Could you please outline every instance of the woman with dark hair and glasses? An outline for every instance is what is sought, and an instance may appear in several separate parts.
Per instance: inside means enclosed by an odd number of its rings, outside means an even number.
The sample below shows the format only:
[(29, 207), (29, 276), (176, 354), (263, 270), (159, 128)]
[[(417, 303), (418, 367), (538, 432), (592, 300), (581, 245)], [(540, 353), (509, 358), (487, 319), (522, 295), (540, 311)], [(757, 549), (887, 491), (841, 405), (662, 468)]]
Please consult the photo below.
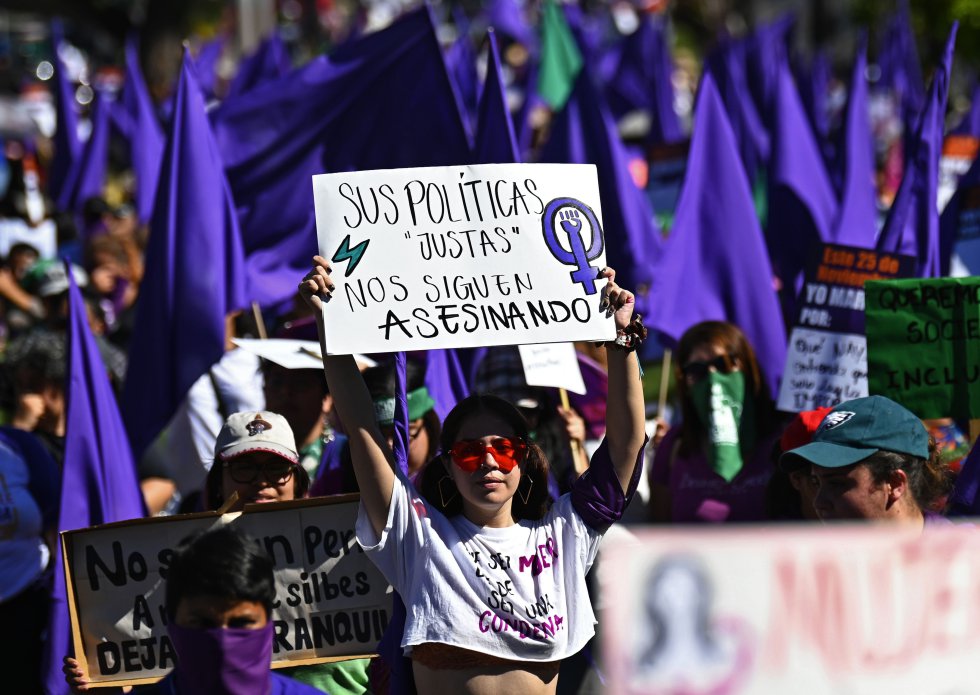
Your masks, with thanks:
[(205, 491), (208, 509), (219, 509), (234, 493), (238, 494), (237, 500), (227, 511), (239, 511), (248, 503), (264, 503), (304, 498), (310, 487), (309, 476), (300, 465), (293, 433), (284, 417), (270, 411), (248, 411), (232, 414), (223, 425), (216, 440), (214, 462), (207, 475)]
[[(372, 400), (350, 356), (324, 357), (324, 370), (339, 416), (350, 439), (352, 458), (361, 493), (357, 539), (399, 593), (408, 608), (401, 648), (411, 658), (418, 692), (475, 693), (555, 693), (560, 661), (578, 652), (594, 634), (595, 617), (589, 600), (584, 576), (594, 561), (603, 532), (621, 515), (636, 487), (644, 443), (644, 410), (638, 360), (633, 352), (645, 332), (633, 317), (634, 295), (616, 286), (612, 269), (603, 269), (597, 279), (608, 281), (594, 301), (616, 321), (617, 340), (608, 347), (609, 378), (606, 439), (570, 492), (549, 507), (546, 485), (547, 461), (528, 439), (527, 423), (513, 405), (491, 396), (473, 396), (462, 401), (446, 418), (440, 438), (440, 452), (425, 465), (419, 494), (403, 475), (377, 424)], [(318, 317), (334, 285), (327, 260), (318, 256), (299, 289)], [(318, 324), (322, 344), (324, 338), (322, 320)]]
[(671, 429), (659, 446), (650, 472), (652, 513), (655, 521), (683, 523), (757, 521), (766, 520), (766, 486), (771, 474), (770, 453), (777, 436), (773, 405), (753, 349), (743, 332), (733, 324), (719, 321), (707, 321), (692, 326), (680, 339), (676, 352), (676, 378), (682, 418), (681, 424)]

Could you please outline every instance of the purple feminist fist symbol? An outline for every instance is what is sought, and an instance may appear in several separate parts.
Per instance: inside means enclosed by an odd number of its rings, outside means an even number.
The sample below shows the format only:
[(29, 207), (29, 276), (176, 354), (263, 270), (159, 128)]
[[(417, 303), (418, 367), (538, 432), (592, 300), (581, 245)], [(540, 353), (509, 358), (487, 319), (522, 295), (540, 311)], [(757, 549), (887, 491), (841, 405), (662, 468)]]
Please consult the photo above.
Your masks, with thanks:
[[(595, 283), (599, 269), (589, 263), (601, 256), (604, 246), (602, 232), (594, 211), (584, 203), (576, 199), (566, 197), (552, 200), (545, 208), (542, 218), (544, 239), (553, 256), (562, 264), (576, 267), (570, 274), (572, 281), (582, 285), (587, 295), (596, 294)], [(560, 221), (561, 228), (568, 238), (568, 247), (565, 246), (557, 233), (556, 221)], [(583, 234), (584, 230), (583, 219), (589, 223), (590, 228), (587, 232), (590, 236), (587, 249)]]

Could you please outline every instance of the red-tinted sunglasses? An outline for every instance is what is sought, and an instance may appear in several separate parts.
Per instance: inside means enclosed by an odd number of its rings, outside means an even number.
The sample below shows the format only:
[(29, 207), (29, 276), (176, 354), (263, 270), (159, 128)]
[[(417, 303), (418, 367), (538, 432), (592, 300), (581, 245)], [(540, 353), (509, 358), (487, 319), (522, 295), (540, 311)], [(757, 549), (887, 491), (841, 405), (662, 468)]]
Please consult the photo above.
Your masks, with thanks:
[(501, 437), (494, 437), (488, 443), (481, 439), (463, 440), (456, 442), (451, 448), (449, 453), (453, 463), (463, 470), (470, 473), (475, 472), (483, 465), (487, 452), (491, 455), (501, 471), (506, 473), (511, 471), (523, 460), (527, 450), (527, 444), (519, 438)]

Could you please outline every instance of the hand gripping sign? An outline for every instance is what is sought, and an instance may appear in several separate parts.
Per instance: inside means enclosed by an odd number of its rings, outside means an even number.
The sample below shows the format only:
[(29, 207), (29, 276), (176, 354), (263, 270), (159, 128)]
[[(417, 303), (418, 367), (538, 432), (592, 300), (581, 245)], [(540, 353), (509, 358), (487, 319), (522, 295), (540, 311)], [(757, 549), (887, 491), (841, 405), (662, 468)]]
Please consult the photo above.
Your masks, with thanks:
[(323, 310), (328, 354), (335, 354), (613, 339), (614, 322), (598, 309), (605, 280), (597, 278), (606, 261), (596, 170), (592, 165), (488, 165), (368, 171), (314, 176), (313, 185), (320, 255), (332, 260), (335, 291)]

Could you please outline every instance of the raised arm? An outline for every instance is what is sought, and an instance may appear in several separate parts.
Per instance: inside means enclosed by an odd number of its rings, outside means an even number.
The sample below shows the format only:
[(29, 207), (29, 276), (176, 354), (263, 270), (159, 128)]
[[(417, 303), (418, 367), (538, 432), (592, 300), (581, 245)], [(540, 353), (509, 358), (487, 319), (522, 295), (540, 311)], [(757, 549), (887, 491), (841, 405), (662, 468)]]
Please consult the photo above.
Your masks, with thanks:
[[(624, 492), (626, 492), (645, 439), (645, 410), (638, 358), (635, 351), (628, 352), (620, 347), (608, 346), (608, 390), (606, 414), (606, 438), (614, 468)], [(634, 295), (615, 284), (615, 270), (606, 267), (600, 275), (609, 279), (605, 290), (607, 311), (613, 311), (617, 330), (625, 329), (631, 321), (634, 307)]]
[(321, 303), (328, 300), (335, 286), (329, 276), (331, 271), (329, 261), (315, 255), (313, 268), (304, 278), (299, 287), (300, 293), (306, 303), (314, 310), (323, 359), (325, 377), (338, 414), (348, 436), (354, 472), (360, 489), (361, 499), (376, 534), (380, 535), (386, 524), (395, 477), (393, 455), (377, 424), (372, 400), (352, 355), (327, 356)]

